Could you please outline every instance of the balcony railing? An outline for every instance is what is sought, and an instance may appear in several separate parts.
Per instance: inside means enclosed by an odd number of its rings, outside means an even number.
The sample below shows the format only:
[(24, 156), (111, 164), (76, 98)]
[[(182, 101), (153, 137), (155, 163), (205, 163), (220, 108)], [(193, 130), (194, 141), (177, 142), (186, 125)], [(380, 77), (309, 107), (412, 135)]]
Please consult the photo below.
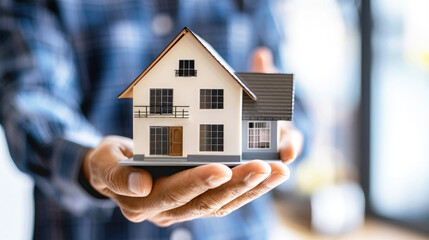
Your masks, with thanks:
[(197, 75), (197, 70), (193, 69), (178, 69), (180, 70), (175, 70), (175, 76), (178, 77), (196, 77)]
[(187, 109), (190, 107), (188, 106), (147, 106), (137, 105), (139, 106), (134, 106), (134, 118), (189, 118), (189, 112)]

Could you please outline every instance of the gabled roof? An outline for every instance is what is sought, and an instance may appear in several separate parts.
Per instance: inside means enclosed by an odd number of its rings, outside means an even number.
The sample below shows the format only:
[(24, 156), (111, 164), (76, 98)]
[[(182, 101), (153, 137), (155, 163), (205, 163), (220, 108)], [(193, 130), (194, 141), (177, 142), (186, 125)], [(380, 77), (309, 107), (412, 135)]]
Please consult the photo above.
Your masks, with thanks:
[(214, 48), (199, 36), (189, 29), (185, 27), (173, 40), (157, 57), (129, 86), (117, 97), (120, 98), (132, 98), (132, 88), (156, 65), (159, 61), (181, 38), (187, 34), (189, 34), (195, 38), (208, 52), (227, 72), (233, 78), (237, 81), (237, 82), (252, 100), (256, 100), (257, 98), (254, 92), (252, 92), (248, 86), (233, 72), (235, 72), (226, 62), (214, 49)]
[(294, 83), (292, 74), (277, 74), (255, 73), (235, 73), (258, 97), (257, 101), (252, 100), (248, 96), (243, 94), (242, 109), (242, 120), (285, 120), (290, 121), (292, 120), (294, 99)]

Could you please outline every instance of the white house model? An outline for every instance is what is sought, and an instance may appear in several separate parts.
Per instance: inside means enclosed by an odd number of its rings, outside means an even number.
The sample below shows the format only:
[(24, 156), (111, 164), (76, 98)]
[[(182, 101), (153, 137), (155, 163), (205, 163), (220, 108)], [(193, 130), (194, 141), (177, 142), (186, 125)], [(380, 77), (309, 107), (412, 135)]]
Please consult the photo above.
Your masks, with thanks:
[(198, 165), (210, 162), (220, 162), (235, 165), (244, 160), (257, 159), (278, 160), (279, 121), (291, 121), (293, 109), (293, 74), (236, 73), (210, 45), (188, 28), (184, 28), (148, 67), (121, 93), (118, 98), (133, 98), (133, 125), (134, 157), (122, 164), (155, 166), (170, 165)]

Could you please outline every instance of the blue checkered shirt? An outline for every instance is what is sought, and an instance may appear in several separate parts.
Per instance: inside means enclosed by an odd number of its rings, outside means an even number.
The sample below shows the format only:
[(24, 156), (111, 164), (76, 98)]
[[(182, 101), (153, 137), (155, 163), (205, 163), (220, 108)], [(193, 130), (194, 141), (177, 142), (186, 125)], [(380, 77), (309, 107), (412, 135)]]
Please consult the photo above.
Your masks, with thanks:
[(81, 161), (88, 148), (96, 146), (103, 136), (112, 134), (132, 137), (132, 102), (128, 100), (118, 100), (117, 96), (153, 60), (184, 26), (189, 27), (205, 39), (238, 71), (246, 71), (249, 55), (259, 44), (273, 49), (278, 64), (279, 42), (283, 39), (271, 10), (276, 7), (268, 0), (202, 0), (149, 0), (145, 1), (129, 0), (59, 0), (55, 1), (41, 0), (16, 1), (2, 0), (0, 5), (0, 122), (4, 127), (11, 155), (19, 169), (31, 175), (35, 181), (35, 216), (34, 239), (168, 239), (179, 229), (188, 231), (193, 239), (264, 239), (272, 216), (270, 210), (272, 206), (268, 197), (263, 197), (223, 218), (206, 218), (178, 224), (165, 228), (159, 228), (149, 222), (133, 223), (126, 220), (111, 200), (98, 198), (79, 180)]

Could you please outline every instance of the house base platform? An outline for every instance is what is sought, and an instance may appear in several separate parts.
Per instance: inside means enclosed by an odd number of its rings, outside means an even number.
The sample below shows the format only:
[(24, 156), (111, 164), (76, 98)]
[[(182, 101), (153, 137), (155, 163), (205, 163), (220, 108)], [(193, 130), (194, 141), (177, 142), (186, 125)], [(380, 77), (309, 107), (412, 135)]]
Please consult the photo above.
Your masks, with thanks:
[[(158, 167), (174, 167), (178, 166), (185, 167), (192, 167), (209, 164), (212, 163), (216, 163), (214, 162), (199, 162), (177, 161), (168, 161), (168, 159), (164, 159), (161, 161), (136, 161), (131, 158), (131, 159), (124, 160), (119, 162), (118, 165), (129, 166), (140, 166), (145, 167), (143, 166)], [(235, 162), (215, 162), (218, 163), (223, 164), (227, 166), (232, 167), (244, 164), (252, 160), (241, 160), (243, 161)], [(281, 162), (281, 160), (277, 159), (279, 160), (265, 160), (263, 161), (270, 162)]]
[[(124, 160), (118, 163), (118, 165), (127, 166), (138, 167), (143, 169), (150, 173), (154, 181), (162, 177), (170, 176), (176, 173), (202, 165), (213, 163), (214, 162), (186, 162), (184, 161), (180, 162), (156, 161), (138, 161), (131, 159)], [(240, 165), (247, 163), (252, 160), (243, 160), (239, 162), (217, 162), (225, 165), (231, 168)], [(281, 162), (281, 160), (263, 160), (269, 162)]]

